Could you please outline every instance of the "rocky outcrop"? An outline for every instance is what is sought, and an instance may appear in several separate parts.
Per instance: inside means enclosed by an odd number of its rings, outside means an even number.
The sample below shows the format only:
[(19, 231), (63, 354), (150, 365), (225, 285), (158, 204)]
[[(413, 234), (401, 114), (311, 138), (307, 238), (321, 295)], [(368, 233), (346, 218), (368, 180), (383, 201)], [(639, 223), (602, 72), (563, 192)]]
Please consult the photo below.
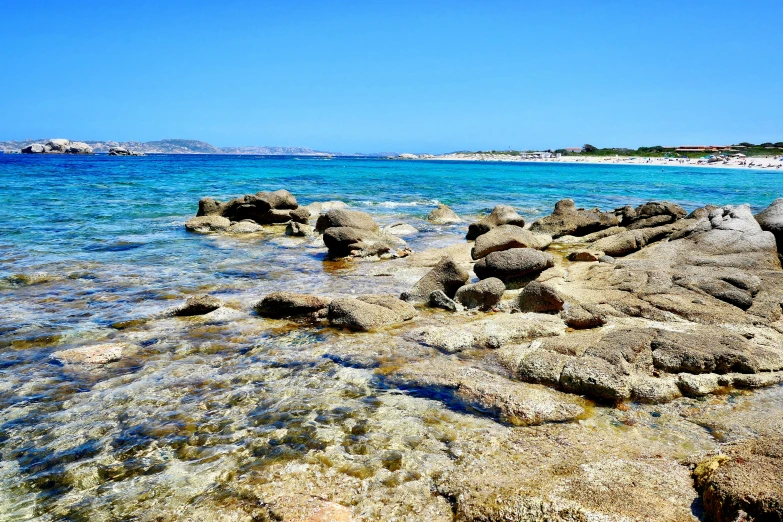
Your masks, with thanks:
[(723, 453), (710, 456), (699, 462), (693, 471), (694, 482), (702, 497), (705, 514), (716, 522), (757, 521), (783, 521), (783, 481), (781, 481), (781, 468), (783, 464), (783, 438), (763, 437), (756, 440), (750, 440), (739, 444), (726, 446)]
[(388, 234), (380, 234), (366, 229), (350, 227), (329, 227), (323, 233), (323, 242), (329, 250), (330, 256), (335, 258), (351, 256), (358, 257), (378, 256), (406, 247), (406, 242), (395, 236)]
[(551, 244), (552, 240), (551, 236), (540, 234), (534, 234), (527, 230), (515, 225), (501, 225), (481, 235), (476, 238), (474, 247), (471, 253), (473, 259), (479, 259), (484, 257), (493, 252), (507, 250), (514, 248), (531, 248), (543, 250)]
[(636, 229), (659, 226), (672, 223), (687, 216), (687, 212), (681, 207), (673, 203), (652, 201), (635, 208), (629, 206), (623, 207), (614, 212), (620, 215), (623, 226), (631, 230)]
[(68, 349), (54, 352), (51, 356), (52, 359), (64, 364), (76, 364), (101, 365), (120, 360), (128, 347), (121, 343), (103, 343), (94, 345)]
[(260, 225), (264, 225), (294, 221), (305, 223), (309, 220), (309, 212), (305, 209), (299, 209), (296, 199), (291, 193), (285, 190), (280, 190), (272, 192), (260, 192), (239, 197), (224, 203), (211, 198), (202, 198), (199, 202), (197, 217), (212, 216), (221, 216), (232, 222), (239, 222), (245, 220), (251, 220)]
[(72, 142), (66, 139), (54, 139), (44, 144), (32, 144), (21, 149), (21, 152), (25, 154), (92, 154), (94, 149), (84, 142)]
[(122, 147), (113, 147), (109, 149), (108, 156), (145, 156), (144, 152), (131, 151), (126, 148)]
[(493, 252), (482, 258), (475, 264), (474, 271), (480, 279), (495, 277), (505, 282), (510, 282), (537, 274), (553, 266), (554, 261), (551, 255), (531, 248), (513, 248), (508, 250)]
[(469, 309), (474, 308), (485, 310), (491, 309), (499, 303), (506, 289), (505, 285), (500, 279), (494, 278), (489, 278), (474, 284), (468, 284), (459, 288), (456, 293), (454, 300)]
[(204, 315), (218, 309), (222, 306), (222, 302), (217, 298), (207, 295), (202, 295), (198, 296), (193, 296), (187, 299), (185, 303), (172, 311), (172, 315), (181, 317), (186, 316)]
[(433, 210), (428, 214), (427, 219), (430, 222), (439, 225), (457, 224), (462, 222), (461, 218), (449, 207), (443, 204), (439, 204), (437, 208)]
[(401, 295), (401, 299), (418, 304), (422, 304), (428, 302), (431, 293), (437, 291), (441, 291), (450, 298), (453, 298), (460, 287), (466, 284), (470, 277), (468, 271), (458, 264), (450, 257), (443, 257), (439, 263), (435, 266), (417, 282), (411, 290), (405, 292)]
[(380, 228), (375, 222), (371, 215), (364, 212), (344, 209), (335, 209), (327, 212), (319, 217), (316, 223), (316, 232), (323, 233), (330, 228), (351, 228), (373, 232), (379, 232)]
[(370, 295), (357, 298), (339, 298), (330, 302), (328, 306), (328, 320), (334, 326), (338, 326), (360, 331), (366, 331), (402, 323), (416, 317), (416, 312), (413, 306), (390, 295)]
[(260, 316), (277, 318), (307, 316), (314, 317), (327, 308), (330, 302), (328, 299), (306, 294), (297, 294), (289, 292), (275, 292), (266, 296), (253, 307)]
[(470, 223), (466, 239), (473, 240), (483, 234), (487, 233), (492, 229), (502, 225), (515, 225), (519, 227), (524, 227), (525, 223), (523, 218), (511, 207), (507, 205), (497, 205), (489, 215), (474, 223)]
[(779, 252), (783, 252), (783, 198), (779, 198), (774, 201), (764, 210), (756, 215), (755, 218), (762, 230), (770, 232), (775, 236), (777, 246)]
[(619, 221), (615, 213), (603, 212), (598, 209), (577, 209), (573, 200), (565, 199), (557, 202), (552, 214), (536, 221), (532, 225), (530, 231), (537, 233), (548, 234), (555, 238), (565, 235), (583, 236), (596, 231), (618, 225)]

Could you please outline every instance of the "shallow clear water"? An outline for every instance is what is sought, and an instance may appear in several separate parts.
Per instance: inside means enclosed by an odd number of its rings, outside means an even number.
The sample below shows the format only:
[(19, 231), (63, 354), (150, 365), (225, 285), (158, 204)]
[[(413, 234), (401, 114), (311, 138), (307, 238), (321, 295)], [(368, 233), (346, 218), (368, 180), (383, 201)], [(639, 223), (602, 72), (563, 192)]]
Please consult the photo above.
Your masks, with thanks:
[[(370, 518), (387, 502), (399, 517), (440, 506), (388, 499), (401, 483), (428, 492), (426, 478), (449, 465), (443, 449), (453, 437), (506, 428), (488, 420), (446, 410), (437, 402), (410, 397), (379, 385), (372, 368), (400, 359), (424, 356), (408, 345), (376, 350), (369, 359), (345, 365), (345, 352), (360, 353), (357, 337), (326, 330), (295, 328), (249, 315), (250, 303), (274, 289), (326, 294), (402, 291), (400, 278), (371, 276), (354, 266), (327, 261), (323, 248), (274, 233), (264, 237), (211, 237), (185, 233), (182, 223), (195, 213), (200, 196), (226, 198), (262, 190), (289, 189), (301, 203), (339, 199), (371, 213), (382, 223), (406, 221), (423, 232), (409, 242), (414, 250), (463, 240), (465, 227), (433, 227), (423, 218), (440, 201), (469, 218), (499, 203), (511, 204), (529, 219), (549, 212), (557, 200), (571, 196), (579, 206), (610, 208), (657, 199), (675, 201), (689, 210), (708, 203), (731, 204), (749, 203), (757, 211), (777, 197), (778, 172), (610, 165), (516, 164), (206, 156), (154, 156), (135, 158), (0, 155), (0, 492), (0, 520), (65, 518), (91, 520), (175, 518), (187, 509), (249, 513), (254, 509), (241, 503), (248, 490), (265, 492), (266, 473), (290, 462), (327, 469), (324, 489), (364, 484), (367, 504), (356, 507)], [(135, 346), (129, 358), (104, 368), (74, 370), (55, 363), (48, 357), (53, 351), (105, 340), (119, 340)], [(147, 320), (198, 291), (217, 295), (229, 304), (227, 316), (213, 320)], [(289, 470), (279, 480), (297, 488), (296, 474)], [(379, 275), (395, 262), (379, 262), (372, 269)], [(403, 464), (395, 465), (395, 452), (405, 453)]]

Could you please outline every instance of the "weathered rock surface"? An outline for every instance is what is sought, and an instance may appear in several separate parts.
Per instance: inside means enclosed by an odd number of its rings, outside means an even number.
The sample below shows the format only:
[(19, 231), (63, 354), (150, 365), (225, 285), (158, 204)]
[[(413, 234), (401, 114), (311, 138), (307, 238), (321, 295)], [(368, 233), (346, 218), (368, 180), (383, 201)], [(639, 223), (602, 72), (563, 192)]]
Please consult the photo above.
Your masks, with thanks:
[(221, 300), (212, 296), (206, 295), (195, 296), (189, 297), (183, 305), (173, 310), (172, 315), (177, 316), (186, 316), (203, 315), (218, 309), (222, 306)]
[(572, 420), (584, 413), (585, 402), (580, 398), (558, 392), (542, 386), (511, 381), (503, 377), (475, 368), (464, 366), (456, 360), (437, 359), (410, 364), (386, 376), (386, 381), (390, 384), (426, 397), (438, 397), (457, 406), (464, 406), (477, 409), (514, 425), (534, 425), (546, 422), (560, 422)]
[(526, 312), (536, 312), (541, 313), (554, 312), (558, 312), (562, 310), (566, 299), (557, 291), (548, 285), (536, 281), (532, 281), (524, 287), (519, 296), (518, 304), (521, 311)]
[(505, 282), (509, 282), (517, 279), (536, 274), (553, 266), (554, 261), (551, 255), (531, 248), (513, 248), (508, 250), (493, 252), (482, 258), (475, 264), (474, 271), (480, 279), (495, 277)]
[(312, 216), (318, 216), (331, 210), (342, 209), (348, 208), (348, 204), (342, 201), (326, 201), (322, 202), (314, 202), (309, 204), (305, 206), (309, 211)]
[(84, 142), (72, 142), (66, 139), (54, 139), (44, 144), (33, 144), (21, 149), (21, 153), (30, 154), (92, 154), (94, 149)]
[(279, 190), (272, 192), (259, 192), (255, 194), (248, 194), (223, 203), (212, 198), (202, 198), (199, 202), (197, 217), (210, 216), (221, 216), (233, 222), (240, 222), (244, 220), (251, 220), (260, 225), (280, 223), (286, 223), (292, 220), (306, 223), (309, 218), (309, 212), (305, 209), (298, 210), (298, 205), (295, 197), (289, 192), (285, 190)]
[(330, 302), (328, 306), (328, 319), (333, 326), (339, 326), (361, 331), (367, 331), (386, 326), (398, 324), (411, 319), (416, 316), (416, 310), (409, 304), (391, 295), (370, 295), (357, 298), (338, 298)]
[(412, 226), (408, 224), (402, 223), (396, 223), (384, 228), (384, 232), (393, 235), (403, 237), (407, 237), (414, 236), (419, 234), (419, 230)]
[(428, 301), (431, 293), (439, 290), (445, 293), (449, 298), (453, 298), (460, 287), (466, 284), (470, 277), (468, 271), (458, 264), (450, 257), (443, 257), (438, 264), (434, 267), (417, 282), (411, 290), (405, 292), (401, 295), (401, 299), (411, 302), (423, 304)]
[(629, 229), (635, 229), (665, 225), (686, 217), (687, 213), (682, 207), (673, 203), (664, 201), (662, 202), (655, 201), (646, 203), (635, 208), (627, 206), (617, 210), (616, 213), (621, 215), (623, 226)]
[(141, 152), (133, 151), (127, 149), (123, 147), (113, 147), (109, 149), (108, 156), (145, 156), (145, 154)]
[(263, 230), (262, 226), (250, 220), (245, 220), (233, 223), (228, 227), (227, 232), (231, 234), (242, 234), (255, 233)]
[(565, 199), (558, 201), (552, 214), (534, 222), (531, 227), (532, 232), (548, 234), (555, 238), (565, 235), (583, 236), (601, 229), (617, 226), (620, 220), (612, 213), (602, 212), (597, 209), (577, 209), (573, 200)]
[(512, 248), (531, 248), (542, 250), (551, 244), (552, 240), (551, 236), (540, 234), (534, 234), (516, 225), (501, 225), (476, 238), (474, 247), (471, 254), (474, 259), (480, 259), (493, 252), (508, 250)]
[(97, 365), (110, 363), (121, 359), (126, 346), (120, 343), (105, 343), (75, 348), (54, 352), (50, 357), (62, 363), (79, 364), (88, 364)]
[(488, 232), (492, 229), (502, 225), (515, 225), (519, 227), (524, 227), (524, 219), (511, 207), (507, 205), (496, 205), (489, 215), (474, 223), (470, 224), (466, 238), (469, 240), (473, 240), (480, 236)]
[(477, 283), (464, 285), (458, 289), (455, 295), (455, 300), (466, 308), (478, 308), (484, 310), (489, 310), (496, 306), (500, 301), (506, 289), (505, 285), (500, 279), (494, 278), (489, 278)]
[(567, 259), (574, 262), (598, 262), (604, 255), (604, 253), (600, 251), (582, 250), (577, 250), (579, 251), (572, 252), (568, 254)]
[(448, 311), (455, 312), (462, 311), (463, 309), (462, 305), (449, 298), (442, 290), (437, 290), (430, 293), (428, 304), (430, 308), (440, 308)]
[(298, 237), (305, 237), (314, 235), (315, 231), (314, 227), (308, 224), (303, 224), (295, 221), (291, 221), (287, 226), (285, 231), (286, 235)]
[(755, 218), (762, 230), (770, 232), (775, 236), (776, 241), (779, 252), (783, 252), (783, 198), (779, 198), (774, 201), (764, 210), (756, 215)]
[(379, 227), (375, 222), (371, 215), (361, 211), (342, 209), (335, 209), (327, 212), (319, 217), (316, 223), (316, 232), (323, 233), (329, 228), (335, 227), (352, 228), (374, 232), (379, 232)]
[(556, 316), (531, 313), (517, 314), (499, 313), (487, 318), (457, 325), (428, 328), (411, 332), (410, 338), (419, 343), (436, 348), (446, 353), (453, 353), (473, 348), (484, 349), (495, 349), (507, 344), (513, 343), (535, 338), (563, 335), (566, 327), (562, 320)]
[(288, 292), (275, 292), (266, 296), (253, 307), (260, 316), (280, 318), (285, 317), (312, 316), (328, 307), (330, 300), (325, 298), (306, 294), (299, 294)]
[(701, 493), (705, 513), (716, 522), (734, 522), (742, 520), (755, 521), (783, 521), (783, 481), (781, 477), (781, 467), (783, 467), (783, 438), (765, 437), (759, 439), (724, 447), (725, 453), (709, 457), (698, 464), (693, 472), (696, 488)]
[(449, 207), (443, 204), (439, 204), (437, 208), (433, 210), (428, 214), (427, 219), (430, 222), (440, 225), (454, 224), (461, 223), (462, 219)]
[(207, 215), (192, 218), (185, 222), (185, 227), (188, 231), (207, 234), (208, 233), (227, 232), (231, 224), (230, 220), (224, 217), (215, 215)]

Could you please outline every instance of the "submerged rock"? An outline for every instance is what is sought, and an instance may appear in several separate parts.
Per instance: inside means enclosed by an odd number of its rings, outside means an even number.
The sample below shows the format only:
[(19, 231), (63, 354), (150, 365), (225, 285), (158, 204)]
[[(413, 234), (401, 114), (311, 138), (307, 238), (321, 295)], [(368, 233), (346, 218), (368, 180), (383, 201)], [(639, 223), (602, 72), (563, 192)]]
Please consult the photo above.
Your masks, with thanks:
[(439, 204), (438, 207), (430, 212), (427, 217), (428, 221), (438, 225), (457, 224), (462, 222), (462, 219), (449, 207), (443, 204)]
[(299, 294), (288, 292), (275, 292), (266, 296), (259, 302), (254, 307), (258, 314), (267, 317), (283, 317), (312, 316), (327, 308), (330, 302), (328, 299), (306, 294)]
[(450, 298), (454, 297), (458, 289), (465, 284), (470, 279), (470, 274), (450, 257), (443, 257), (440, 262), (419, 280), (410, 291), (403, 292), (401, 299), (422, 304), (428, 301), (431, 293), (435, 291), (442, 291)]
[(519, 227), (524, 227), (525, 223), (523, 218), (511, 207), (507, 205), (496, 205), (489, 215), (474, 223), (470, 223), (466, 239), (473, 240), (483, 234), (487, 233), (492, 229), (502, 225), (515, 225)]
[(406, 246), (405, 241), (393, 235), (376, 233), (366, 229), (351, 227), (330, 227), (325, 230), (323, 236), (324, 243), (328, 249), (331, 257), (344, 257), (348, 256), (363, 257), (383, 254)]
[(303, 224), (295, 221), (291, 221), (287, 226), (285, 232), (286, 235), (298, 237), (305, 237), (314, 235), (315, 231), (314, 227), (308, 224)]
[(222, 306), (221, 300), (212, 296), (204, 295), (189, 297), (183, 305), (173, 310), (171, 315), (178, 316), (188, 316), (203, 315), (218, 309)]
[(121, 359), (126, 346), (119, 343), (105, 343), (58, 351), (52, 354), (51, 358), (63, 363), (68, 363), (93, 364), (97, 365), (110, 363)]
[(419, 230), (412, 226), (408, 224), (402, 223), (397, 223), (388, 226), (384, 230), (384, 232), (390, 234), (403, 237), (412, 236), (419, 234)]

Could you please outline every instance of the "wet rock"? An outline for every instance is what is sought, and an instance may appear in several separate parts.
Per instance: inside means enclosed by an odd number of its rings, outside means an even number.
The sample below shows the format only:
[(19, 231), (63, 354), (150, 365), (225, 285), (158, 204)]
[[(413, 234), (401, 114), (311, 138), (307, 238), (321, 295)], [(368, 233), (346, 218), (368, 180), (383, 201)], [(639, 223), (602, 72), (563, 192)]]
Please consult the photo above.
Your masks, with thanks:
[(699, 397), (711, 394), (718, 390), (721, 386), (719, 382), (719, 376), (716, 374), (700, 374), (680, 373), (677, 377), (677, 383), (683, 395), (691, 397)]
[(552, 312), (558, 312), (563, 309), (565, 299), (554, 289), (548, 285), (536, 281), (532, 281), (525, 286), (520, 294), (518, 304), (521, 311), (526, 312), (537, 312), (541, 313)]
[(496, 205), (490, 214), (477, 222), (470, 224), (466, 239), (473, 240), (480, 236), (488, 232), (492, 229), (502, 225), (515, 225), (519, 227), (524, 227), (524, 220), (512, 207), (505, 205)]
[(92, 364), (97, 365), (110, 363), (121, 359), (126, 346), (119, 343), (105, 343), (58, 351), (52, 354), (51, 358), (63, 363), (69, 363)]
[(299, 294), (288, 292), (275, 292), (266, 296), (253, 307), (260, 316), (280, 318), (285, 317), (312, 316), (327, 308), (330, 302), (329, 299), (306, 294)]
[(331, 227), (351, 228), (373, 232), (379, 232), (379, 228), (372, 216), (364, 212), (353, 210), (339, 209), (335, 209), (327, 212), (319, 217), (316, 223), (316, 231), (321, 234)]
[(583, 236), (601, 229), (617, 226), (620, 220), (612, 213), (602, 212), (597, 209), (586, 210), (576, 208), (574, 201), (569, 199), (565, 199), (557, 202), (552, 214), (534, 222), (531, 227), (532, 232), (548, 234), (555, 238), (565, 235)]
[(203, 198), (199, 203), (199, 215), (220, 215), (237, 222), (249, 219), (261, 225), (288, 222), (291, 218), (291, 211), (297, 209), (298, 205), (295, 197), (286, 190), (278, 190), (273, 192), (259, 192), (255, 194), (248, 194), (231, 200), (225, 203), (219, 202), (210, 198)]
[(479, 308), (483, 310), (491, 309), (499, 303), (506, 289), (505, 285), (500, 279), (494, 278), (489, 278), (479, 282), (463, 286), (458, 289), (455, 295), (455, 300), (466, 308)]
[(471, 253), (474, 259), (480, 259), (493, 252), (508, 250), (512, 248), (531, 248), (542, 250), (546, 248), (552, 241), (551, 236), (534, 234), (516, 225), (501, 225), (476, 238), (474, 247)]
[(386, 326), (398, 324), (411, 319), (417, 314), (411, 305), (392, 296), (363, 296), (357, 299), (349, 298), (339, 298), (332, 301), (328, 307), (328, 319), (333, 326), (339, 326), (360, 331), (367, 331)]
[(287, 226), (285, 232), (286, 235), (298, 237), (305, 237), (314, 235), (315, 231), (314, 227), (308, 224), (303, 224), (295, 221), (291, 221)]
[(223, 305), (220, 299), (207, 295), (201, 295), (189, 297), (183, 305), (173, 310), (172, 315), (177, 316), (188, 316), (203, 315), (218, 309)]
[(476, 368), (466, 367), (455, 361), (438, 358), (433, 360), (407, 365), (387, 376), (386, 382), (405, 389), (411, 389), (424, 396), (444, 398), (447, 403), (455, 403), (456, 406), (465, 405), (515, 425), (527, 426), (550, 422), (560, 422), (572, 420), (584, 413), (585, 402), (580, 398), (561, 393), (542, 386), (511, 381), (505, 378)]
[(571, 357), (552, 351), (540, 349), (528, 349), (521, 350), (510, 350), (501, 354), (500, 358), (503, 365), (516, 376), (526, 382), (538, 383), (556, 387), (560, 386), (560, 380), (563, 369)]
[(536, 274), (555, 265), (553, 257), (549, 254), (530, 248), (514, 248), (509, 250), (494, 252), (480, 259), (474, 266), (475, 273), (481, 279), (495, 277), (506, 282)]
[(560, 335), (565, 332), (565, 325), (558, 317), (544, 314), (526, 313), (509, 314), (501, 313), (488, 318), (462, 324), (439, 327), (432, 327), (411, 332), (410, 338), (415, 341), (435, 348), (446, 353), (454, 353), (473, 348), (484, 349), (495, 349), (505, 345), (535, 338), (540, 338)]
[(205, 197), (199, 200), (199, 207), (197, 213), (197, 217), (204, 216), (208, 216), (215, 215), (219, 216), (222, 215), (224, 204), (212, 198), (208, 197)]
[(783, 521), (783, 483), (780, 472), (783, 461), (783, 438), (763, 437), (723, 448), (725, 453), (708, 457), (699, 463), (692, 472), (697, 490), (701, 493), (705, 513), (715, 522), (758, 521)]
[(235, 234), (257, 233), (264, 228), (253, 221), (249, 220), (245, 220), (237, 223), (233, 223), (227, 230), (228, 233)]
[(224, 217), (215, 215), (207, 215), (192, 218), (185, 222), (185, 226), (186, 230), (193, 232), (206, 234), (211, 233), (223, 232), (227, 231), (231, 224), (230, 220)]
[(323, 233), (323, 240), (331, 257), (344, 257), (348, 256), (363, 257), (375, 255), (380, 255), (407, 245), (403, 240), (392, 235), (380, 234), (364, 229), (349, 227), (330, 227)]
[(437, 208), (433, 210), (428, 214), (427, 219), (430, 222), (440, 225), (455, 224), (463, 222), (456, 213), (449, 207), (440, 203)]
[(467, 283), (470, 277), (469, 272), (459, 265), (450, 257), (443, 257), (438, 264), (434, 267), (418, 281), (410, 291), (406, 291), (401, 295), (401, 299), (411, 302), (420, 303), (424, 303), (428, 301), (431, 293), (439, 290), (445, 293), (448, 297), (453, 298), (460, 287)]
[(600, 260), (604, 255), (604, 253), (600, 251), (579, 250), (571, 253), (567, 257), (568, 260), (574, 262), (595, 262)]
[(310, 217), (310, 212), (307, 208), (299, 207), (289, 212), (290, 220), (297, 223), (305, 224), (309, 223)]
[(440, 308), (448, 311), (455, 312), (462, 311), (463, 309), (462, 305), (461, 305), (450, 298), (441, 290), (436, 290), (430, 294), (428, 303), (429, 307), (436, 308)]
[(398, 224), (393, 224), (385, 228), (383, 232), (397, 236), (404, 237), (414, 236), (418, 234), (419, 230), (412, 226), (404, 223), (396, 223)]
[(672, 376), (655, 376), (640, 375), (633, 377), (630, 381), (631, 391), (631, 395), (636, 401), (644, 403), (653, 404), (667, 403), (682, 396), (677, 379)]
[(325, 201), (323, 202), (314, 202), (309, 204), (305, 206), (310, 212), (311, 216), (318, 216), (331, 210), (343, 209), (348, 208), (348, 204), (344, 202), (340, 201)]

